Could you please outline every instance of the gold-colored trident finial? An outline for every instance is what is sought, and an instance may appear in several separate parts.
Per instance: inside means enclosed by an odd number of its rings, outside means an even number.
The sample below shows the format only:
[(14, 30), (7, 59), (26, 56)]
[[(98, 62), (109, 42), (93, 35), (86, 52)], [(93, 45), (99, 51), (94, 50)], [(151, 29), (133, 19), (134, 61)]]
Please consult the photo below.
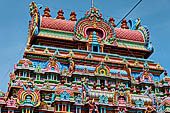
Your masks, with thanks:
[(93, 7), (93, 0), (92, 1), (92, 9)]

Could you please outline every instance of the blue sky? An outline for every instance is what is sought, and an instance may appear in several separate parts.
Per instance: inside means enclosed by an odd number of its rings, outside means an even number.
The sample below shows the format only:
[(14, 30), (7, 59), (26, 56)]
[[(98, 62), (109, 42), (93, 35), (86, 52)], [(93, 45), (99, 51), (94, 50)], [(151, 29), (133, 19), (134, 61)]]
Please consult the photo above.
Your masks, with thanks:
[[(28, 29), (28, 23), (30, 19), (29, 10), (29, 5), (33, 0), (1, 0), (0, 9), (1, 13), (0, 24), (0, 53), (1, 51), (0, 60), (1, 64), (0, 69), (0, 84), (1, 82), (0, 88), (2, 91), (6, 91), (8, 85), (9, 77), (9, 69), (11, 72), (13, 68), (17, 61), (22, 58), (26, 45)], [(151, 36), (150, 40), (153, 44), (154, 48), (154, 52), (149, 59), (153, 59), (156, 63), (160, 63), (164, 68), (170, 72), (170, 59), (169, 61), (170, 53), (170, 34), (169, 36), (170, 30), (170, 0), (143, 0), (139, 6), (126, 18), (127, 20), (131, 18), (133, 19), (140, 18), (143, 25), (147, 25), (149, 27)], [(69, 19), (70, 12), (73, 10), (77, 13), (77, 18), (82, 17), (91, 6), (91, 0), (34, 0), (38, 4), (42, 4), (43, 6), (41, 13), (42, 14), (43, 9), (48, 6), (50, 8), (52, 17), (56, 17), (59, 9), (63, 9), (65, 18)], [(138, 0), (94, 0), (94, 6), (99, 9), (105, 19), (107, 19), (111, 16), (115, 18), (117, 24), (123, 16), (136, 4)]]

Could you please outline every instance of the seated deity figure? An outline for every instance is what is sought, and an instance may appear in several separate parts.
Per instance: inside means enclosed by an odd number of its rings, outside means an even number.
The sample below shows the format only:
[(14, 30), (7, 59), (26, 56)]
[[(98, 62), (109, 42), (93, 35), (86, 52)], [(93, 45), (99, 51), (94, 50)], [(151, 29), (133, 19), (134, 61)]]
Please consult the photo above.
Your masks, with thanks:
[(124, 97), (122, 96), (121, 96), (117, 99), (119, 99), (119, 105), (121, 106), (125, 106), (126, 102)]
[(92, 102), (88, 102), (89, 106), (90, 106), (89, 113), (99, 113), (98, 108), (94, 101), (94, 99)]
[(27, 95), (24, 103), (27, 104), (32, 104), (33, 102), (32, 101), (32, 97), (29, 95)]

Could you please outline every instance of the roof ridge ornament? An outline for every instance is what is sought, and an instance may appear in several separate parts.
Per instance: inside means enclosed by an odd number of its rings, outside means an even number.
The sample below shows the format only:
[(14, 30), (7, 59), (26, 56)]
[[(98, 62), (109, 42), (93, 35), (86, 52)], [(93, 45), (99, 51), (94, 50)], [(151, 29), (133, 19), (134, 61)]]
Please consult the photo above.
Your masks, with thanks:
[(123, 19), (121, 23), (121, 28), (124, 29), (129, 29), (128, 25), (127, 27), (127, 23), (126, 19)]
[(65, 18), (63, 15), (64, 13), (62, 9), (58, 9), (60, 10), (57, 12), (58, 14), (59, 15), (55, 18), (60, 19), (64, 20)]
[(77, 21), (76, 14), (73, 10), (70, 15), (70, 20), (73, 21)]
[(44, 17), (51, 17), (50, 12), (50, 10), (47, 6), (44, 10), (43, 18)]
[(32, 25), (31, 30), (31, 36), (34, 35), (38, 35), (39, 31), (40, 23), (40, 19), (39, 8), (40, 10), (42, 6), (40, 4), (39, 6), (34, 3), (36, 2), (32, 2), (29, 6), (30, 8), (30, 12), (29, 12), (32, 19), (32, 21), (31, 25), (32, 23), (31, 27)]
[(113, 27), (116, 27), (115, 22), (114, 24), (115, 21), (113, 17), (110, 17), (109, 21)]
[(88, 16), (91, 21), (93, 20), (93, 22), (99, 21), (98, 22), (102, 19), (102, 14), (100, 13), (99, 15), (99, 9), (94, 8), (90, 8), (90, 14)]
[(101, 42), (104, 42), (106, 44), (114, 44), (115, 36), (116, 38), (115, 34), (115, 31), (113, 25), (109, 22), (105, 20), (102, 18), (102, 14), (100, 13), (99, 15), (99, 9), (94, 8), (90, 8), (90, 12), (87, 12), (83, 18), (79, 19), (76, 23), (76, 24), (74, 28), (75, 36), (74, 35), (74, 40), (87, 41), (87, 43), (89, 38), (90, 32), (96, 31), (100, 38)]

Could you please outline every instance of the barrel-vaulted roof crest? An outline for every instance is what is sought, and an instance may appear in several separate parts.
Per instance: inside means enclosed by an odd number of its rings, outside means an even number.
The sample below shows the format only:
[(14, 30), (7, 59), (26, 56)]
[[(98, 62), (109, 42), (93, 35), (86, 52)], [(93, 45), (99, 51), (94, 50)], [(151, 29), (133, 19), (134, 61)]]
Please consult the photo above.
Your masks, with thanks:
[(98, 40), (101, 40), (97, 42), (102, 42), (108, 44), (113, 44), (115, 39), (115, 33), (114, 28), (111, 23), (107, 21), (102, 18), (102, 14), (100, 13), (99, 15), (99, 9), (93, 8), (91, 8), (89, 13), (88, 10), (84, 17), (78, 20), (74, 28), (75, 35), (74, 39), (76, 40), (85, 41), (89, 41), (89, 37), (94, 33), (92, 32), (96, 32), (97, 37), (99, 37)]

